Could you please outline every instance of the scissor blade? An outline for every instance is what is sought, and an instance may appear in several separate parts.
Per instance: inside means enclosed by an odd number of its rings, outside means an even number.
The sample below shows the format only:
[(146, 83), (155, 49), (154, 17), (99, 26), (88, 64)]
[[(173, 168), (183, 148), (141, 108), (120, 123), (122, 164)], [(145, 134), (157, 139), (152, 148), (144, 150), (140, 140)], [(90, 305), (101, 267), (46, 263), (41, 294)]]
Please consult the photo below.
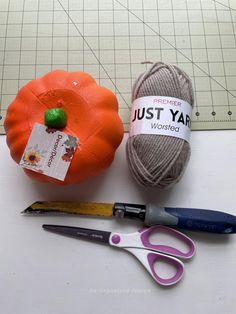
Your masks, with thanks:
[(84, 228), (74, 227), (70, 226), (54, 225), (49, 225), (45, 224), (41, 227), (43, 227), (43, 229), (49, 231), (59, 234), (76, 238), (81, 239), (91, 240), (94, 241), (109, 244), (109, 240), (111, 233), (111, 232), (97, 230)]

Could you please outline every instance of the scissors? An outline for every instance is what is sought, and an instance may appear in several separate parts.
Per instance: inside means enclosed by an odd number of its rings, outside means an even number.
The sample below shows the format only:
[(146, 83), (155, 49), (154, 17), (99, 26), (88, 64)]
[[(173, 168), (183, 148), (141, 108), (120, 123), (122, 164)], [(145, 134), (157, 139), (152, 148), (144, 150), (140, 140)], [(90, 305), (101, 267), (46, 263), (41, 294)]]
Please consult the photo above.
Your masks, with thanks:
[[(90, 229), (69, 226), (55, 225), (51, 225), (43, 224), (43, 229), (59, 234), (81, 239), (90, 240), (107, 244), (115, 247), (122, 248), (131, 253), (140, 261), (155, 281), (158, 284), (166, 286), (172, 285), (180, 281), (184, 273), (184, 265), (177, 257), (185, 259), (190, 259), (194, 254), (196, 250), (194, 242), (188, 237), (182, 233), (174, 229), (161, 225), (157, 225), (149, 228), (145, 228), (139, 231), (133, 233), (127, 234)], [(183, 251), (171, 246), (161, 244), (152, 244), (150, 241), (151, 236), (155, 235), (161, 237), (161, 235), (165, 234), (179, 240), (188, 248), (186, 253)], [(160, 275), (156, 270), (156, 267), (158, 270), (158, 263), (166, 263), (174, 269), (174, 275), (167, 277), (167, 278)]]

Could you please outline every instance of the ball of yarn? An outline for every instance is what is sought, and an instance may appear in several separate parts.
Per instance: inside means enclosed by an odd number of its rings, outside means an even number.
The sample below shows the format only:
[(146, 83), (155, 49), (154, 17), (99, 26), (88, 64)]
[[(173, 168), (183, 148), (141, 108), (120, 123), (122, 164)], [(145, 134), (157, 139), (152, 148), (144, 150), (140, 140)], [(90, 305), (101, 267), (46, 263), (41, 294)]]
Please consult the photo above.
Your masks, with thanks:
[[(149, 134), (139, 134), (128, 138), (126, 145), (126, 152), (128, 164), (131, 172), (136, 181), (143, 186), (155, 186), (160, 189), (167, 189), (171, 187), (181, 179), (190, 157), (191, 148), (188, 142), (182, 139), (170, 136)], [(174, 65), (166, 64), (159, 62), (152, 65), (147, 71), (140, 75), (134, 84), (132, 92), (132, 101), (138, 98), (146, 96), (168, 96), (181, 99), (193, 106), (194, 98), (192, 84), (190, 79), (186, 73)]]

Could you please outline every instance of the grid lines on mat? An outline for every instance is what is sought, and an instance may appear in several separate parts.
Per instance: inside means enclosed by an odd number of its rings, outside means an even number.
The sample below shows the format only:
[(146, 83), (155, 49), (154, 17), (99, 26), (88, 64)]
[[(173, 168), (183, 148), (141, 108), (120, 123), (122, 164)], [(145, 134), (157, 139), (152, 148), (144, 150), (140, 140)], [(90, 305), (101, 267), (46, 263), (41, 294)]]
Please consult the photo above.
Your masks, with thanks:
[(2, 0), (0, 4), (0, 87), (1, 111), (0, 132), (4, 133), (3, 123), (7, 108), (19, 89), (30, 80), (41, 76), (54, 69), (63, 69), (69, 71), (85, 71), (94, 76), (98, 83), (112, 90), (117, 95), (119, 103), (119, 112), (126, 130), (128, 130), (131, 104), (131, 90), (135, 79), (150, 66), (145, 61), (161, 61), (176, 64), (189, 74), (192, 79), (195, 95), (195, 101), (192, 119), (192, 130), (217, 129), (236, 129), (236, 6), (233, 0), (148, 0), (44, 0)]

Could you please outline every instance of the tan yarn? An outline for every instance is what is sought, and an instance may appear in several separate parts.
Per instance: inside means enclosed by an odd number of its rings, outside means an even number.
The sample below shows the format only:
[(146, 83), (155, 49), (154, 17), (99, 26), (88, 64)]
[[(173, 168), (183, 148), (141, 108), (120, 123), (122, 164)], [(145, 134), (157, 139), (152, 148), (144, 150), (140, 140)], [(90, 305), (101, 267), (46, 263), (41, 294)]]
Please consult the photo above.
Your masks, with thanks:
[[(140, 134), (135, 136), (129, 137), (126, 146), (127, 159), (130, 170), (133, 176), (140, 185), (147, 186), (155, 186), (161, 189), (167, 189), (171, 187), (181, 179), (188, 162), (190, 155), (190, 147), (189, 143), (182, 139), (169, 136)], [(147, 71), (140, 75), (134, 84), (132, 92), (132, 101), (138, 98), (146, 96), (166, 96), (175, 97), (186, 101), (193, 106), (194, 98), (192, 84), (188, 75), (176, 66), (159, 62), (152, 65)]]

